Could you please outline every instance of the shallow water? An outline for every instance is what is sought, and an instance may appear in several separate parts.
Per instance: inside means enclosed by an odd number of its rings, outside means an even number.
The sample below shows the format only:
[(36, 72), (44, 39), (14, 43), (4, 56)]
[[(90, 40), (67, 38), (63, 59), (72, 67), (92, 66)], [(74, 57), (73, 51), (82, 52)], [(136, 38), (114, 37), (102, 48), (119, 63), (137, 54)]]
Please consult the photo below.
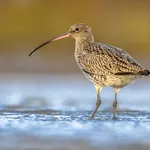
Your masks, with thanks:
[(7, 149), (9, 148), (18, 150), (31, 149), (42, 149), (40, 150), (52, 149), (100, 149), (98, 148), (108, 149), (120, 147), (123, 149), (123, 145), (126, 145), (127, 147), (140, 148), (136, 145), (139, 145), (143, 148), (150, 148), (150, 113), (146, 112), (138, 112), (128, 111), (118, 112), (118, 120), (112, 120), (112, 113), (107, 111), (99, 112), (93, 120), (89, 118), (91, 112), (87, 112), (80, 111), (76, 112), (43, 110), (36, 111), (32, 110), (28, 111), (21, 111), (23, 110), (16, 111), (12, 110), (6, 111), (4, 110), (0, 112), (0, 131), (1, 133), (0, 137), (0, 141), (1, 149)]
[(117, 116), (117, 120), (112, 120), (112, 115), (113, 91), (111, 88), (107, 88), (102, 91), (102, 104), (94, 119), (89, 118), (95, 105), (96, 100), (95, 90), (89, 81), (79, 76), (47, 76), (41, 75), (37, 76), (29, 75), (8, 75), (2, 76), (1, 74), (0, 97), (1, 98), (0, 105), (0, 150), (6, 149), (17, 150), (78, 150), (82, 149), (87, 150), (109, 149), (114, 150), (125, 149), (140, 150), (150, 150), (150, 99), (149, 95), (150, 87), (150, 83), (149, 79), (142, 79), (133, 84), (128, 86), (120, 91), (118, 98), (119, 103)]

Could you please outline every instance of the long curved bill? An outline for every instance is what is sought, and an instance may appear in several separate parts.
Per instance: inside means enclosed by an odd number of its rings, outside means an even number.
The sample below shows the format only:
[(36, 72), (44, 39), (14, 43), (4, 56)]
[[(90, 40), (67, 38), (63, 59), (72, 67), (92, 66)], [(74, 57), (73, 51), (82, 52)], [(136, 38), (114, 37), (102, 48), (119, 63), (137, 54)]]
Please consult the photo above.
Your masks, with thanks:
[(40, 48), (48, 44), (48, 43), (52, 43), (50, 42), (58, 40), (69, 37), (70, 36), (70, 32), (67, 32), (63, 34), (53, 38), (43, 43), (34, 49), (29, 55), (30, 56), (36, 51)]

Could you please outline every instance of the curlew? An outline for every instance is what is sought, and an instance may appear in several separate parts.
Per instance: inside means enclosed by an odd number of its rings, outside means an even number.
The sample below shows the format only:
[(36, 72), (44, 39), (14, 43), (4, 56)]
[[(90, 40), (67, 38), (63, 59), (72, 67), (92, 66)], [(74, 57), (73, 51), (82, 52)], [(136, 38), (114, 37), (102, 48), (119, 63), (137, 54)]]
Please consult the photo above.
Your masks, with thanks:
[(129, 55), (128, 53), (121, 49), (110, 45), (98, 43), (94, 42), (94, 38), (92, 32), (91, 33), (91, 28), (84, 24), (80, 23), (81, 24), (76, 24), (71, 26), (68, 32), (53, 38), (47, 41), (40, 45), (29, 54), (29, 56), (31, 55), (37, 50), (43, 46), (53, 41), (55, 41), (64, 38), (70, 37), (75, 39), (75, 59), (79, 67), (85, 76), (94, 84), (96, 91), (97, 95), (97, 99), (96, 106), (91, 116), (91, 118), (93, 118), (99, 107), (101, 103), (101, 101), (100, 94), (103, 87), (108, 86), (112, 87), (114, 88), (115, 98), (113, 104), (113, 119), (116, 119), (117, 99), (117, 94), (120, 89), (121, 88), (131, 83), (137, 78), (147, 76), (150, 74), (150, 72), (147, 70)]

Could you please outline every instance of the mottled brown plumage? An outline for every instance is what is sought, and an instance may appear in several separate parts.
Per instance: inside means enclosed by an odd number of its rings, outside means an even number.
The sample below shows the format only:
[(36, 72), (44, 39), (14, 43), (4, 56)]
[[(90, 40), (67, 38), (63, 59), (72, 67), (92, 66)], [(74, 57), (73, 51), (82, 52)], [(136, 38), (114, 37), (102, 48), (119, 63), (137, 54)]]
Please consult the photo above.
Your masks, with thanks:
[(84, 24), (76, 24), (72, 26), (71, 26), (68, 32), (65, 33), (59, 36), (49, 40), (39, 46), (33, 51), (30, 54), (30, 55), (38, 49), (43, 46), (53, 41), (68, 37), (72, 37), (76, 40), (75, 47), (75, 57), (76, 61), (83, 73), (94, 85), (96, 89), (97, 95), (97, 100), (96, 107), (93, 112), (91, 117), (93, 118), (97, 110), (101, 103), (100, 94), (99, 94), (101, 90), (104, 86), (110, 86), (114, 88), (115, 95), (115, 99), (113, 105), (113, 117), (115, 120), (115, 116), (117, 105), (117, 94), (120, 88), (121, 88), (127, 85), (135, 80), (136, 78), (149, 75), (150, 73), (148, 70), (147, 70), (136, 61), (126, 52), (119, 48), (117, 48), (113, 46), (108, 45), (99, 43), (95, 43), (94, 40), (91, 30), (92, 29)]

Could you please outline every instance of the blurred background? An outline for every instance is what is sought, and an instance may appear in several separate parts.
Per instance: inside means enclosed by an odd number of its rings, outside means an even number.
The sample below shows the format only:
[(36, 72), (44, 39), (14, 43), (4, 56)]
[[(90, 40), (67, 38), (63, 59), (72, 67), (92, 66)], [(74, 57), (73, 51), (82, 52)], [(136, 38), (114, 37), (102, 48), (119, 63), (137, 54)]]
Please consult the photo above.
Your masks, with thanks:
[[(150, 69), (149, 61), (150, 51), (150, 33), (149, 35), (150, 27), (150, 0), (145, 0), (141, 1), (137, 0), (122, 1), (118, 0), (108, 1), (109, 0), (81, 1), (77, 0), (73, 2), (68, 0), (61, 1), (35, 0), (8, 0), (0, 2), (0, 16), (1, 20), (0, 29), (0, 63), (1, 79), (3, 84), (2, 93), (5, 97), (4, 91), (6, 90), (7, 95), (14, 95), (11, 101), (8, 96), (1, 101), (2, 104), (8, 103), (13, 105), (16, 101), (16, 99), (24, 98), (23, 94), (26, 86), (27, 88), (25, 95), (30, 97), (38, 97), (39, 92), (44, 93), (47, 84), (47, 94), (41, 94), (40, 98), (46, 95), (50, 100), (50, 93), (58, 92), (52, 95), (64, 95), (69, 92), (68, 100), (71, 96), (73, 98), (80, 94), (78, 89), (82, 87), (82, 93), (90, 93), (86, 90), (92, 91), (88, 97), (95, 99), (94, 89), (90, 84), (83, 76), (76, 63), (74, 57), (75, 41), (72, 39), (65, 39), (55, 42), (44, 47), (38, 51), (31, 57), (28, 56), (31, 51), (40, 44), (48, 39), (65, 32), (69, 29), (70, 26), (76, 23), (84, 23), (91, 27), (95, 38), (95, 41), (112, 45), (119, 47), (127, 51), (132, 56), (148, 69)], [(77, 83), (83, 80), (84, 84), (75, 86), (74, 82)], [(24, 83), (28, 81), (30, 83), (25, 86)], [(59, 88), (61, 84), (64, 88)], [(85, 88), (85, 84), (90, 85)], [(59, 90), (54, 91), (54, 87)], [(71, 81), (67, 80), (69, 76)], [(10, 83), (8, 87), (6, 83)], [(38, 84), (42, 84), (43, 88)], [(23, 85), (23, 89), (19, 87)], [(93, 100), (88, 101), (93, 103)], [(62, 91), (66, 88), (65, 92)], [(83, 95), (82, 99), (84, 99)]]
[[(92, 146), (96, 140), (99, 148), (99, 141), (105, 147), (109, 148), (108, 142), (116, 143), (115, 139), (119, 141), (119, 145), (122, 141), (126, 145), (126, 140), (129, 145), (133, 139), (133, 149), (140, 149), (139, 145), (141, 141), (149, 143), (148, 138), (150, 134), (150, 129), (148, 124), (150, 120), (149, 115), (135, 113), (135, 117), (131, 112), (130, 121), (128, 119), (124, 122), (120, 122), (129, 117), (129, 114), (120, 115), (120, 121), (115, 123), (111, 122), (111, 112), (109, 117), (103, 113), (95, 119), (103, 118), (101, 120), (91, 121), (83, 117), (85, 115), (90, 115), (95, 106), (96, 100), (96, 93), (94, 87), (82, 74), (75, 61), (74, 57), (75, 41), (69, 38), (54, 42), (42, 48), (30, 57), (28, 55), (33, 49), (43, 42), (53, 37), (68, 31), (71, 25), (78, 23), (84, 23), (91, 27), (96, 42), (117, 46), (125, 50), (146, 68), (150, 70), (150, 1), (148, 0), (89, 0), (78, 0), (74, 1), (66, 0), (1, 0), (0, 3), (0, 127), (0, 147), (19, 149), (19, 150), (31, 148), (43, 149), (52, 146), (54, 140), (54, 146), (66, 149), (71, 146), (74, 150), (78, 144), (83, 149), (91, 149), (96, 150)], [(150, 80), (149, 77), (137, 80), (134, 84), (129, 85), (120, 91), (118, 97), (118, 109), (127, 111), (142, 111), (150, 112), (150, 99), (149, 95), (150, 87)], [(102, 104), (99, 110), (112, 111), (112, 106), (114, 95), (112, 88), (104, 88), (101, 95), (102, 99)], [(55, 138), (53, 139), (53, 135), (62, 136), (62, 139), (65, 144), (61, 146), (61, 142), (56, 143)], [(67, 137), (71, 136), (77, 139), (70, 142), (64, 140), (64, 134)], [(70, 121), (72, 122), (54, 122), (60, 120)], [(70, 115), (67, 111), (79, 113)], [(82, 120), (81, 122), (73, 122), (77, 119)], [(59, 111), (65, 111), (66, 113), (59, 114)], [(46, 138), (50, 135), (51, 142)], [(85, 140), (90, 139), (90, 144)], [(35, 140), (35, 145), (30, 141)], [(117, 144), (115, 150), (119, 148)], [(144, 123), (140, 124), (141, 119)], [(80, 140), (78, 135), (82, 136)], [(47, 116), (44, 115), (49, 112)], [(136, 139), (134, 136), (136, 132)], [(84, 112), (91, 111), (88, 113)]]
[[(1, 20), (0, 29), (0, 64), (1, 80), (3, 84), (2, 89), (2, 94), (4, 97), (1, 101), (2, 104), (7, 103), (13, 105), (25, 97), (21, 95), (36, 97), (40, 97), (36, 95), (41, 93), (40, 98), (46, 96), (49, 100), (52, 96), (51, 92), (55, 96), (52, 98), (69, 93), (68, 99), (71, 97), (76, 99), (76, 96), (79, 95), (79, 88), (81, 88), (83, 93), (86, 95), (79, 99), (91, 99), (92, 96), (95, 100), (95, 90), (83, 76), (76, 63), (74, 57), (75, 41), (72, 39), (65, 39), (55, 42), (44, 47), (38, 51), (31, 57), (28, 56), (31, 51), (40, 44), (48, 39), (65, 32), (69, 29), (70, 26), (76, 23), (84, 23), (91, 27), (95, 38), (95, 41), (112, 45), (119, 47), (125, 50), (139, 62), (148, 69), (150, 69), (149, 59), (150, 53), (150, 33), (149, 35), (150, 27), (150, 0), (130, 0), (122, 1), (118, 0), (108, 1), (109, 0), (81, 1), (77, 0), (73, 2), (69, 0), (60, 1), (36, 0), (6, 0), (4, 1), (0, 1), (0, 22)], [(85, 82), (79, 86), (78, 82)], [(47, 88), (47, 93), (43, 95), (43, 93)], [(88, 102), (93, 104), (93, 99)], [(6, 98), (4, 91), (8, 94)], [(145, 79), (146, 83), (150, 79)], [(27, 85), (27, 91), (24, 90)], [(7, 98), (10, 93), (10, 99)], [(78, 104), (84, 103), (84, 100)], [(65, 88), (66, 92), (62, 92)], [(88, 85), (85, 90), (85, 85)], [(141, 81), (143, 84), (144, 80)]]
[[(141, 1), (137, 0), (122, 1), (118, 0), (108, 1), (109, 0), (81, 1), (77, 0), (73, 2), (68, 0), (61, 1), (35, 0), (6, 0), (0, 2), (0, 44), (0, 72), (1, 88), (0, 93), (3, 98), (0, 102), (1, 106), (10, 105), (24, 105), (34, 98), (32, 107), (50, 107), (56, 109), (68, 108), (69, 109), (78, 109), (76, 108), (86, 109), (93, 108), (93, 103), (95, 106), (95, 99), (96, 97), (95, 90), (90, 82), (83, 76), (74, 59), (75, 41), (69, 38), (54, 42), (42, 48), (30, 57), (28, 55), (33, 49), (43, 42), (53, 37), (68, 31), (71, 25), (78, 23), (84, 23), (91, 27), (95, 38), (95, 41), (112, 45), (124, 49), (140, 63), (148, 69), (150, 70), (150, 65), (149, 61), (150, 51), (150, 1), (146, 0)], [(131, 98), (135, 110), (138, 106), (138, 98), (139, 100), (139, 107), (145, 109), (149, 103), (149, 98), (146, 93), (149, 89), (149, 78), (145, 78), (137, 81), (135, 84), (125, 87), (124, 92), (120, 92), (121, 99), (120, 102), (122, 107), (130, 108), (130, 104)], [(105, 104), (111, 105), (113, 98), (113, 93), (111, 87), (103, 91), (102, 95), (104, 98)], [(141, 99), (143, 96), (147, 97), (142, 102)], [(135, 90), (135, 95), (129, 92)], [(137, 90), (142, 91), (137, 94)], [(141, 102), (145, 108), (141, 107)], [(38, 104), (34, 103), (37, 99)], [(145, 84), (141, 87), (139, 84)], [(45, 103), (39, 103), (40, 100)], [(88, 101), (86, 104), (84, 100)], [(124, 106), (126, 102), (128, 105)], [(125, 101), (122, 99), (128, 99)]]
[(80, 73), (77, 65), (74, 59), (74, 39), (66, 39), (55, 42), (41, 49), (31, 57), (27, 55), (38, 45), (48, 39), (67, 31), (72, 24), (79, 23), (84, 23), (91, 27), (95, 38), (95, 41), (116, 46), (126, 50), (136, 59), (147, 68), (150, 69), (149, 63), (150, 47), (150, 36), (149, 32), (150, 28), (150, 0), (128, 0), (124, 1), (116, 0), (108, 1), (110, 0), (97, 0), (93, 1), (85, 0), (81, 1), (77, 0), (73, 2), (69, 0), (60, 1), (46, 0), (6, 0), (4, 1), (0, 1), (0, 22), (1, 20), (0, 29), (0, 67), (1, 73), (11, 73), (49, 73)]

